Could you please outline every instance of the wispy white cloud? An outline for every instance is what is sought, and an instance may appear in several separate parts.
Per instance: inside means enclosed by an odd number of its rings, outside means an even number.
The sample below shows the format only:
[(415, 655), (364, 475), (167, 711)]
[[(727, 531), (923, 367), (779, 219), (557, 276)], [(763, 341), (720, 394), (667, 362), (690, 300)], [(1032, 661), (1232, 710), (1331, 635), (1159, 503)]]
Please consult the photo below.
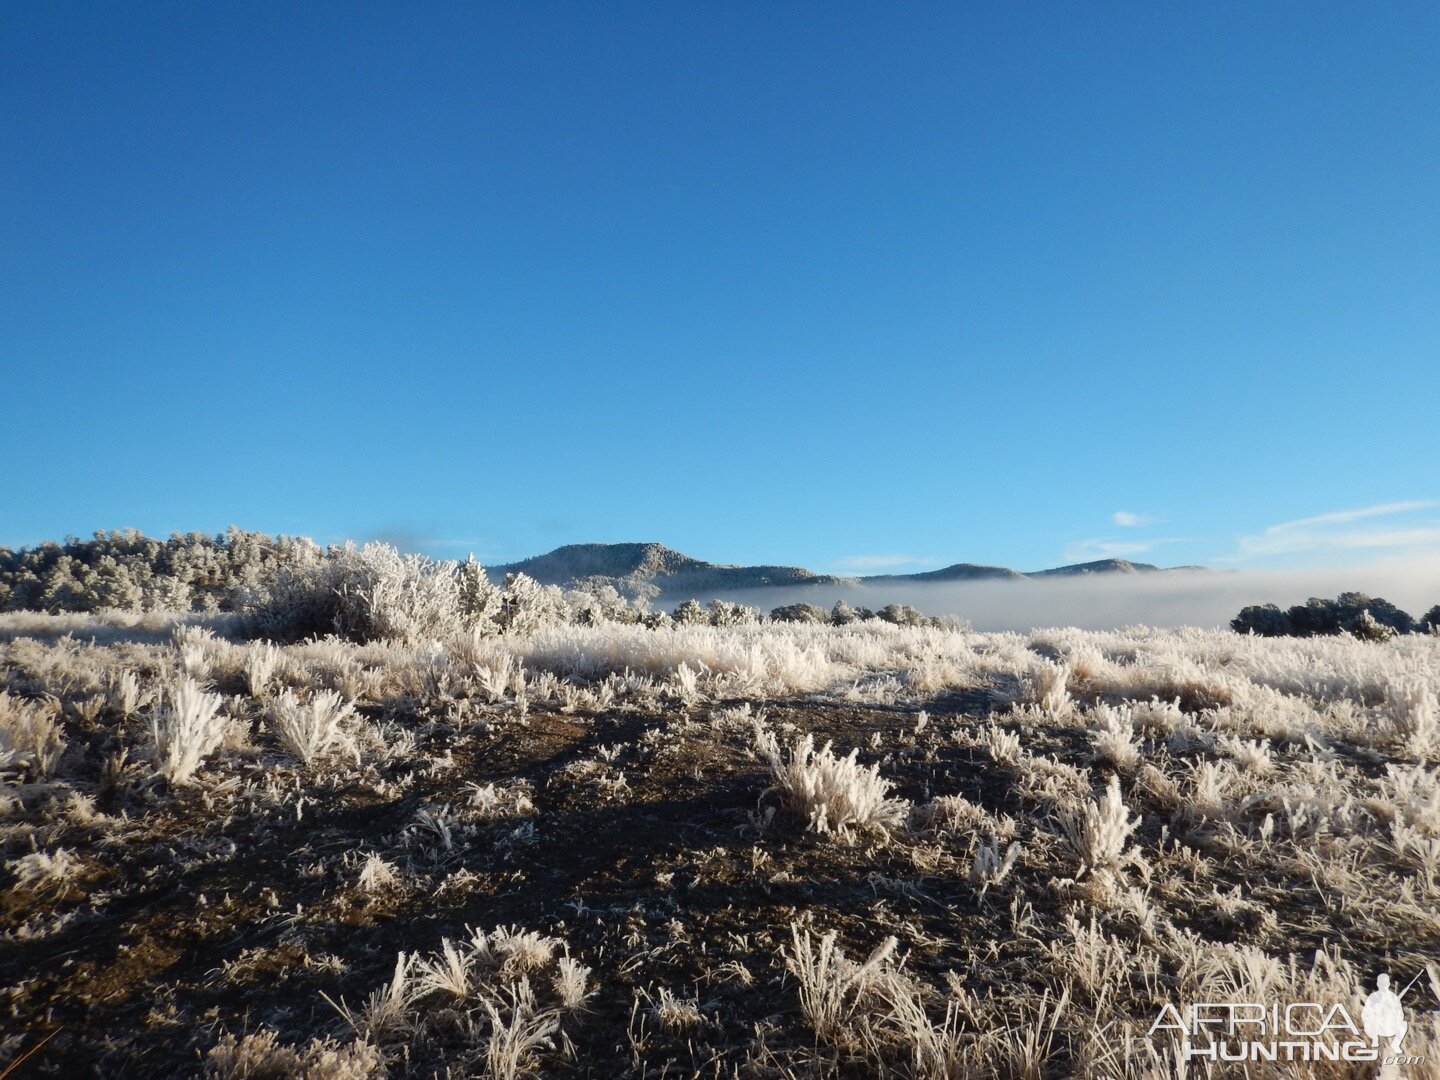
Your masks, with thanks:
[[(1401, 550), (1422, 551), (1440, 546), (1440, 520), (1430, 520), (1387, 523), (1372, 520), (1405, 516), (1440, 507), (1438, 500), (1412, 500), (1378, 504), (1324, 513), (1271, 525), (1257, 534), (1239, 536), (1237, 540), (1237, 557), (1223, 561), (1237, 561), (1330, 551)], [(1368, 525), (1360, 528), (1344, 528), (1361, 520)]]
[(1270, 527), (1266, 532), (1271, 533), (1295, 530), (1322, 525), (1347, 523), (1367, 518), (1389, 516), (1440, 507), (1440, 500), (1411, 500), (1369, 505), (1364, 507), (1331, 512), (1281, 523)]
[(1160, 519), (1152, 514), (1137, 513), (1124, 510), (1117, 510), (1112, 516), (1112, 521), (1116, 526), (1128, 528), (1137, 528), (1156, 523)]
[(835, 566), (839, 569), (849, 571), (883, 570), (906, 566), (918, 566), (935, 565), (939, 560), (929, 557), (921, 557), (905, 554), (862, 554), (842, 557), (836, 561)]

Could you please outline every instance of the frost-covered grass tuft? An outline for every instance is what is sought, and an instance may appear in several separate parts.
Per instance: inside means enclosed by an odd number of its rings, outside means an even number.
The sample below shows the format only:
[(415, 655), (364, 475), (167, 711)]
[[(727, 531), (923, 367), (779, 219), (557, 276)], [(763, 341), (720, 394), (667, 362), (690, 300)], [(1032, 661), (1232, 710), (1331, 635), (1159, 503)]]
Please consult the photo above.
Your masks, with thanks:
[(226, 724), (219, 711), (222, 700), (219, 694), (205, 693), (192, 678), (184, 677), (166, 691), (166, 702), (151, 719), (150, 732), (157, 770), (172, 784), (181, 785), (189, 782), (205, 758), (216, 750), (225, 736)]
[(342, 752), (354, 755), (358, 763), (359, 753), (354, 736), (347, 727), (355, 719), (353, 710), (336, 691), (316, 691), (303, 703), (292, 691), (286, 690), (276, 697), (267, 712), (268, 723), (283, 747), (308, 767), (333, 754)]
[(1131, 819), (1121, 794), (1119, 778), (1112, 775), (1106, 790), (1098, 801), (1061, 808), (1059, 819), (1063, 835), (1072, 851), (1080, 860), (1080, 874), (1090, 870), (1118, 870), (1126, 859), (1126, 848), (1129, 838), (1140, 825), (1140, 818)]
[(1426, 757), (1440, 743), (1440, 715), (1434, 691), (1428, 682), (1417, 679), (1410, 679), (1387, 688), (1387, 702), (1396, 732), (1410, 753), (1420, 757)]
[(879, 775), (878, 768), (858, 763), (858, 749), (843, 757), (834, 754), (828, 742), (817, 751), (813, 735), (807, 733), (794, 743), (788, 755), (783, 753), (773, 732), (757, 721), (753, 727), (757, 753), (769, 766), (784, 809), (804, 820), (808, 830), (847, 837), (854, 831), (883, 831), (901, 824), (909, 811), (909, 803), (888, 797), (891, 784)]
[(837, 943), (838, 934), (832, 929), (817, 938), (797, 923), (791, 926), (792, 946), (785, 956), (785, 966), (797, 980), (801, 1010), (817, 1036), (823, 1040), (833, 1040), (881, 982), (892, 961), (898, 942), (894, 936), (886, 938), (861, 964), (851, 960)]
[(0, 771), (28, 764), (37, 776), (44, 777), (51, 775), (66, 745), (56, 721), (56, 710), (53, 702), (24, 701), (0, 690)]

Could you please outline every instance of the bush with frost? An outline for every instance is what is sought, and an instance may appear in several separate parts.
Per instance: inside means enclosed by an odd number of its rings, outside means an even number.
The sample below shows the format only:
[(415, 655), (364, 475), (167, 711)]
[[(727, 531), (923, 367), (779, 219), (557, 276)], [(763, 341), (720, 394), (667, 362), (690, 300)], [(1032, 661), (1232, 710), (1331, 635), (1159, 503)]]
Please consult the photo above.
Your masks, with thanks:
[(931, 625), (931, 620), (918, 610), (908, 605), (899, 603), (893, 603), (885, 606), (876, 612), (876, 617), (882, 621), (901, 626), (920, 626)]
[(1414, 621), (1411, 616), (1384, 599), (1355, 592), (1346, 592), (1333, 599), (1312, 598), (1305, 604), (1291, 607), (1287, 612), (1294, 631), (1298, 636), (1314, 636), (1337, 635), (1343, 630), (1352, 632), (1367, 613), (1372, 620), (1398, 633), (1409, 634), (1414, 628)]
[(814, 624), (823, 624), (830, 621), (830, 615), (822, 608), (813, 604), (803, 602), (790, 605), (778, 606), (771, 611), (770, 618), (772, 622), (784, 622)]
[(1386, 694), (1388, 710), (1396, 733), (1408, 752), (1419, 757), (1427, 755), (1440, 741), (1440, 713), (1435, 694), (1429, 683), (1419, 679), (1398, 681), (1388, 687)]
[(294, 692), (286, 689), (272, 701), (267, 712), (268, 725), (283, 747), (308, 767), (320, 760), (339, 752), (354, 755), (358, 763), (359, 755), (354, 736), (350, 729), (354, 719), (353, 709), (333, 690), (315, 692), (305, 701), (299, 700)]
[(568, 621), (568, 611), (564, 596), (559, 589), (542, 585), (523, 573), (512, 573), (507, 575), (501, 592), (499, 612), (497, 616), (498, 625), (503, 632), (519, 635), (530, 634), (542, 627)]
[(1361, 641), (1378, 642), (1389, 641), (1398, 635), (1394, 627), (1380, 622), (1368, 610), (1364, 610), (1343, 628), (1344, 632)]
[(341, 1080), (377, 1080), (387, 1074), (383, 1056), (377, 1048), (362, 1040), (342, 1044), (331, 1039), (317, 1038), (301, 1048), (281, 1042), (275, 1032), (263, 1028), (237, 1039), (233, 1034), (225, 1034), (206, 1056), (203, 1073), (204, 1080)]
[(716, 599), (711, 601), (706, 610), (706, 619), (709, 625), (717, 627), (728, 627), (754, 625), (761, 621), (761, 613), (759, 609), (738, 603)]
[(904, 822), (910, 807), (906, 801), (889, 797), (891, 783), (879, 775), (878, 767), (859, 764), (857, 749), (842, 757), (835, 755), (829, 742), (816, 751), (813, 734), (807, 733), (794, 742), (788, 755), (782, 752), (775, 734), (757, 720), (754, 725), (755, 749), (770, 769), (775, 784), (768, 792), (779, 793), (782, 810), (806, 822), (806, 828), (819, 834), (832, 833), (848, 838), (853, 831), (882, 832)]
[(1416, 622), (1410, 615), (1385, 599), (1356, 592), (1346, 592), (1333, 599), (1312, 597), (1305, 604), (1295, 605), (1284, 611), (1274, 604), (1254, 605), (1244, 608), (1229, 624), (1238, 633), (1262, 636), (1298, 636), (1302, 637), (1333, 636), (1343, 633), (1368, 641), (1381, 641), (1425, 627), (1425, 621)]
[(1121, 795), (1119, 777), (1112, 775), (1104, 795), (1097, 801), (1087, 801), (1063, 807), (1058, 814), (1063, 838), (1080, 862), (1080, 874), (1093, 870), (1117, 870), (1132, 857), (1125, 852), (1128, 841), (1140, 824), (1139, 817), (1132, 819)]
[(1032, 665), (1021, 677), (1020, 695), (1023, 701), (1036, 706), (1048, 717), (1059, 718), (1069, 714), (1073, 704), (1068, 692), (1068, 683), (1073, 672), (1070, 665), (1041, 660)]
[(63, 544), (51, 542), (16, 551), (0, 548), (0, 610), (37, 610), (53, 612), (229, 610), (240, 591), (273, 581), (283, 568), (318, 557), (319, 549), (308, 540), (252, 533), (232, 527), (223, 535), (173, 534), (166, 540), (152, 539), (132, 530), (97, 532), (89, 539), (67, 538)]
[(673, 623), (680, 626), (692, 626), (705, 625), (708, 621), (704, 609), (697, 600), (688, 599), (676, 607), (671, 616)]
[(872, 996), (888, 981), (894, 977), (893, 960), (898, 942), (894, 936), (887, 937), (862, 963), (851, 960), (837, 942), (837, 934), (833, 929), (816, 938), (798, 923), (792, 923), (792, 948), (784, 951), (785, 967), (796, 980), (801, 1010), (810, 1026), (822, 1041), (833, 1042), (842, 1039), (849, 1025), (871, 1001)]
[(372, 543), (358, 548), (351, 543), (331, 550), (323, 559), (285, 571), (273, 583), (246, 591), (239, 606), (250, 634), (280, 641), (335, 635), (354, 641), (392, 640), (409, 646), (448, 638), (470, 628), (491, 626), (502, 606), (500, 595), (477, 565), (438, 561), (418, 555), (404, 555), (388, 544)]
[(226, 724), (219, 711), (222, 700), (219, 694), (205, 693), (193, 679), (184, 677), (166, 691), (164, 702), (151, 718), (150, 733), (152, 752), (157, 771), (173, 785), (187, 784), (205, 758), (216, 750), (224, 737)]
[(35, 776), (44, 777), (52, 773), (66, 746), (56, 719), (57, 708), (52, 699), (37, 702), (24, 700), (0, 690), (0, 771), (27, 765)]

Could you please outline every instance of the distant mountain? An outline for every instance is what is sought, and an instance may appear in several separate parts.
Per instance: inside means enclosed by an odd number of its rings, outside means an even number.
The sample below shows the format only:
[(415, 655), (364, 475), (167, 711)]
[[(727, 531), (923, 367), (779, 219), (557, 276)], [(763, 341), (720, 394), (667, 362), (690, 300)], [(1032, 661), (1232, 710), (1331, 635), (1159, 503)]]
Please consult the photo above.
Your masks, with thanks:
[(580, 544), (564, 546), (544, 555), (489, 569), (491, 577), (498, 580), (508, 573), (521, 572), (544, 584), (568, 585), (586, 579), (605, 579), (623, 591), (636, 586), (653, 585), (668, 595), (680, 593), (702, 594), (779, 586), (827, 585), (855, 585), (856, 579), (816, 574), (803, 568), (780, 566), (741, 566), (704, 562), (657, 543), (621, 543), (617, 544)]
[(1009, 568), (967, 563), (959, 563), (937, 570), (901, 575), (875, 575), (860, 579), (866, 583), (904, 582), (937, 582), (991, 580), (1019, 580), (1028, 576)]
[[(716, 564), (697, 559), (657, 543), (570, 544), (538, 556), (489, 568), (488, 572), (498, 583), (507, 573), (522, 573), (544, 584), (567, 586), (583, 580), (605, 581), (627, 593), (638, 587), (656, 587), (665, 597), (688, 596), (703, 598), (716, 594), (773, 587), (818, 586), (859, 586), (980, 581), (1013, 581), (1066, 576), (1165, 573), (1172, 572), (1153, 565), (1118, 559), (1108, 559), (1025, 573), (1002, 567), (960, 563), (936, 570), (916, 573), (845, 577), (817, 574), (800, 567)], [(1182, 567), (1176, 570), (1195, 570), (1204, 568)]]
[(1158, 572), (1161, 568), (1152, 564), (1135, 563), (1122, 559), (1106, 559), (1063, 566), (1029, 573), (1028, 577), (1073, 576), (1115, 573), (1128, 574)]

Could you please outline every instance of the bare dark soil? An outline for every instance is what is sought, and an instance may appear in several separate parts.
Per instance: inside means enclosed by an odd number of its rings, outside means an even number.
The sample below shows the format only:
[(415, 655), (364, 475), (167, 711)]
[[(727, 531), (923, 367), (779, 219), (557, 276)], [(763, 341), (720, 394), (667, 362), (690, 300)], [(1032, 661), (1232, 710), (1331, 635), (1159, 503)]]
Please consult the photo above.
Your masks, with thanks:
[[(340, 769), (288, 780), (290, 794), (255, 795), (271, 756), (202, 772), (202, 785), (173, 792), (133, 779), (97, 796), (93, 824), (68, 817), (40, 790), (15, 813), (59, 835), (82, 869), (56, 889), (9, 888), (0, 899), (2, 1028), (28, 1048), (53, 1035), (13, 1076), (141, 1078), (197, 1075), (220, 1034), (268, 1027), (290, 1042), (349, 1031), (331, 1001), (356, 1004), (389, 978), (399, 952), (428, 952), (474, 928), (516, 925), (564, 939), (572, 955), (592, 967), (599, 991), (539, 1066), (545, 1075), (679, 1077), (811, 1071), (862, 1077), (877, 1071), (817, 1042), (804, 1023), (782, 958), (795, 923), (838, 933), (851, 955), (863, 955), (890, 934), (901, 940), (906, 970), (924, 985), (943, 987), (949, 971), (981, 999), (1036, 1000), (1052, 982), (1064, 916), (1078, 907), (1045, 809), (1021, 794), (1017, 772), (958, 736), (989, 723), (990, 696), (979, 692), (928, 702), (929, 726), (915, 734), (916, 710), (794, 700), (764, 707), (771, 727), (810, 732), (879, 765), (899, 796), (916, 804), (957, 793), (994, 815), (1012, 817), (1027, 854), (1003, 885), (982, 893), (967, 880), (968, 839), (920, 830), (843, 842), (779, 817), (763, 826), (767, 771), (751, 752), (746, 722), (712, 723), (711, 714), (736, 702), (656, 713), (490, 715), (440, 722), (423, 715), (395, 715), (419, 739), (415, 753), (377, 767), (391, 793)], [(1343, 938), (1350, 959), (1374, 967), (1437, 945), (1346, 919), (1342, 891), (1292, 865), (1239, 859), (1202, 824), (1188, 828), (1157, 808), (1136, 804), (1146, 819), (1134, 842), (1168, 867), (1150, 892), (1175, 924), (1215, 941), (1243, 941), (1273, 952), (1310, 952)], [(461, 812), (449, 842), (416, 826), (418, 813), (470, 805), (469, 784), (527, 791), (534, 810), (485, 820)], [(436, 1034), (391, 1065), (394, 1076), (471, 1075), (474, 1049)], [(1081, 729), (1059, 724), (1022, 732), (1027, 751), (1086, 766), (1089, 746)], [(646, 1005), (659, 986), (697, 1002), (700, 1022), (668, 1029)], [(402, 871), (401, 885), (368, 892), (359, 888), (357, 854), (378, 852)], [(1240, 896), (1228, 913), (1205, 900), (1212, 885)], [(1098, 792), (1106, 772), (1090, 770)]]

